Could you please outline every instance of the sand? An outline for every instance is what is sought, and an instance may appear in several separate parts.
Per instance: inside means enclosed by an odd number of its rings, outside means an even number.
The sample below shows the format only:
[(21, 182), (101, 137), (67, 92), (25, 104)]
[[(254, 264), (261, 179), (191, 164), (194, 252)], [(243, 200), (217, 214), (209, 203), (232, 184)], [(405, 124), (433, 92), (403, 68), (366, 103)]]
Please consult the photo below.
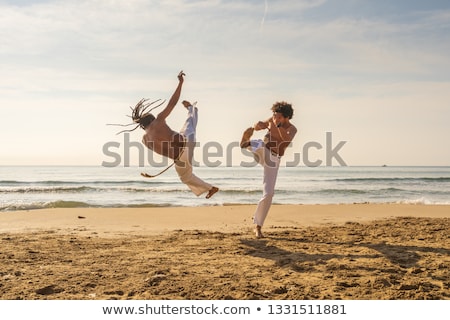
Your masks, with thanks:
[(450, 206), (353, 204), (349, 205), (274, 205), (263, 229), (266, 237), (260, 240), (254, 237), (251, 220), (254, 206), (236, 206), (185, 208), (93, 208), (49, 209), (0, 213), (0, 299), (52, 300), (165, 299), (206, 299), (211, 300), (234, 299), (294, 300), (345, 299), (357, 300), (418, 299), (450, 299)]

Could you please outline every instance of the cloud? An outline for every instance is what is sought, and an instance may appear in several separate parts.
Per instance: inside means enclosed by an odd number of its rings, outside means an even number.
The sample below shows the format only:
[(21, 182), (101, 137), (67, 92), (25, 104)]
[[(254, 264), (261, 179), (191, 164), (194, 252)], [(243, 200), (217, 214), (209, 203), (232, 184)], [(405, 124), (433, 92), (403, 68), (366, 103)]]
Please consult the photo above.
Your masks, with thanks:
[[(418, 101), (426, 105), (427, 95), (434, 108), (441, 111), (449, 97), (442, 92), (448, 88), (450, 69), (450, 10), (397, 10), (395, 16), (378, 11), (374, 16), (351, 1), (340, 2), (342, 9), (335, 13), (335, 1), (289, 1), (273, 0), (231, 1), (207, 0), (199, 1), (177, 0), (155, 1), (133, 0), (127, 1), (83, 0), (79, 1), (47, 1), (0, 4), (0, 67), (2, 71), (0, 82), (0, 104), (11, 108), (0, 108), (0, 119), (19, 119), (25, 114), (37, 116), (53, 111), (53, 120), (43, 117), (31, 127), (43, 137), (52, 137), (53, 121), (64, 123), (67, 114), (72, 114), (82, 124), (84, 118), (96, 123), (87, 136), (80, 132), (80, 140), (89, 139), (105, 122), (120, 122), (131, 104), (143, 97), (154, 98), (168, 98), (174, 88), (178, 71), (183, 68), (188, 74), (183, 94), (197, 99), (202, 107), (202, 117), (213, 120), (202, 124), (202, 131), (224, 130), (223, 140), (235, 134), (225, 123), (230, 120), (237, 128), (266, 115), (267, 105), (280, 97), (292, 101), (299, 109), (297, 121), (302, 122), (302, 111), (312, 107), (318, 113), (309, 113), (312, 125), (306, 131), (321, 130), (330, 124), (341, 124), (338, 129), (346, 133), (359, 132), (359, 127), (352, 118), (364, 103), (367, 113), (381, 118), (390, 116), (388, 108), (377, 110), (377, 103), (399, 105), (403, 111), (412, 103), (419, 111)], [(15, 125), (7, 123), (4, 127), (5, 132), (17, 133)], [(182, 121), (184, 115), (176, 113), (173, 118), (174, 123)], [(29, 136), (15, 133), (23, 142)], [(420, 97), (414, 93), (422, 89), (425, 94)], [(77, 126), (63, 132), (77, 132)], [(395, 132), (395, 125), (391, 124), (388, 131)], [(371, 128), (374, 138), (378, 128)], [(243, 117), (238, 120), (234, 119), (236, 113)]]
[[(203, 76), (220, 74), (224, 77), (243, 78), (247, 75), (284, 74), (287, 80), (296, 73), (323, 73), (333, 79), (333, 74), (380, 77), (384, 74), (398, 73), (407, 76), (432, 72), (439, 65), (447, 69), (448, 36), (443, 33), (434, 33), (448, 23), (448, 12), (424, 12), (412, 22), (404, 23), (390, 22), (379, 17), (375, 19), (338, 16), (315, 20), (308, 16), (308, 10), (325, 8), (331, 4), (325, 1), (270, 1), (270, 19), (267, 18), (268, 1), (184, 1), (180, 0), (154, 1), (133, 0), (128, 2), (90, 1), (71, 1), (42, 3), (28, 7), (3, 6), (1, 10), (0, 31), (4, 44), (0, 47), (3, 63), (12, 73), (22, 66), (27, 68), (17, 74), (31, 72), (37, 75), (66, 74), (68, 81), (77, 79), (83, 73), (93, 80), (108, 77), (112, 83), (116, 77), (128, 78), (139, 83), (144, 76), (154, 80), (178, 63), (191, 68), (217, 70)], [(264, 26), (264, 39), (258, 32), (258, 25)], [(426, 41), (428, 46), (419, 46), (418, 42)], [(93, 85), (84, 79), (86, 84)]]
[(265, 19), (268, 11), (268, 1), (266, 0), (264, 2), (264, 13), (261, 21), (260, 28), (260, 32), (262, 32), (263, 31)]

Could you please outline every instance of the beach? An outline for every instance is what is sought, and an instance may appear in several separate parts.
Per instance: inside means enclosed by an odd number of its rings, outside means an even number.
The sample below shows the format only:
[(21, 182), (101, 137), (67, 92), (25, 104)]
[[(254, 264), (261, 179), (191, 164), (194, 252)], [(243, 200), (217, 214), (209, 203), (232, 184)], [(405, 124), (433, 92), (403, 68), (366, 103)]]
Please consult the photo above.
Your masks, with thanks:
[(212, 300), (235, 299), (293, 300), (324, 299), (376, 300), (399, 299), (450, 299), (450, 205), (380, 204), (365, 204), (273, 205), (263, 229), (266, 238), (256, 239), (253, 232), (252, 217), (255, 205), (240, 205), (181, 207), (121, 208), (61, 208), (0, 212), (0, 256), (0, 299), (74, 300), (147, 299), (152, 300), (205, 299)]

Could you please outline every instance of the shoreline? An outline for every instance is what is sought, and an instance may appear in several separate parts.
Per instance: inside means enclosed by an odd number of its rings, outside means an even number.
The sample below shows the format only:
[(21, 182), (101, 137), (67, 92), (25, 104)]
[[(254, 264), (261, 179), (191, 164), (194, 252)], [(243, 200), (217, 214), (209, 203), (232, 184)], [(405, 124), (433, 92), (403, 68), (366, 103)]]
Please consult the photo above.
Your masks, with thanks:
[[(92, 234), (107, 236), (136, 234), (158, 234), (178, 230), (201, 230), (226, 233), (235, 232), (245, 232), (253, 228), (252, 215), (257, 205), (229, 205), (225, 206), (175, 207), (117, 208), (58, 208), (0, 212), (0, 233), (12, 233), (43, 231), (52, 231), (62, 233), (69, 233), (76, 232), (87, 235)], [(403, 217), (450, 218), (450, 205), (394, 204), (362, 204), (277, 205), (272, 205), (264, 229), (268, 232), (273, 229), (280, 228), (298, 228), (331, 224), (340, 225), (350, 222), (357, 222), (361, 223), (390, 218)]]

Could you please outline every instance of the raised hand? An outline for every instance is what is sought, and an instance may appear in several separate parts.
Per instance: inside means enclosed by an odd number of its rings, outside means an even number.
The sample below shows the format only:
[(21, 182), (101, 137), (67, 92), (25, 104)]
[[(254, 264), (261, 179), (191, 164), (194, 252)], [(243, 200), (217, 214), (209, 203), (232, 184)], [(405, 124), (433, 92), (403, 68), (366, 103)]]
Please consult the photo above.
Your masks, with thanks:
[(186, 74), (182, 71), (180, 71), (178, 75), (178, 77), (177, 75), (179, 81), (182, 82), (184, 81), (184, 78), (183, 78), (185, 75)]

